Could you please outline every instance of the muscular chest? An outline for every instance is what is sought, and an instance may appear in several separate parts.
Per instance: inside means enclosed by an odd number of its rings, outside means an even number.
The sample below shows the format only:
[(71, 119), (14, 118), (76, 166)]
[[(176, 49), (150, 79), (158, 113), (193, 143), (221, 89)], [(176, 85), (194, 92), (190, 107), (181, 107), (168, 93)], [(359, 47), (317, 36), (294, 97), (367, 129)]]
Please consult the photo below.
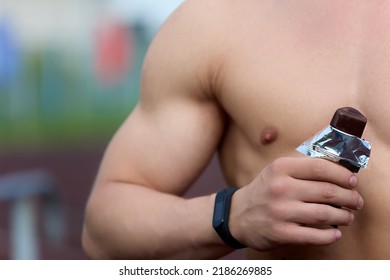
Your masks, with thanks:
[(249, 143), (258, 146), (263, 131), (270, 127), (278, 130), (280, 143), (296, 145), (329, 123), (331, 117), (337, 108), (345, 106), (352, 106), (362, 111), (370, 121), (367, 132), (384, 141), (390, 142), (390, 115), (388, 111), (390, 104), (390, 16), (376, 19), (369, 13), (365, 14), (370, 19), (360, 20), (361, 13), (356, 13), (342, 18), (342, 14), (329, 11), (318, 18), (301, 11), (299, 15), (287, 17), (285, 12), (269, 13), (267, 20), (261, 22), (249, 17), (247, 24), (243, 23), (239, 26), (243, 31), (236, 33), (234, 40), (229, 40), (229, 54), (224, 63), (225, 68), (221, 74), (222, 83), (220, 97), (223, 106)]

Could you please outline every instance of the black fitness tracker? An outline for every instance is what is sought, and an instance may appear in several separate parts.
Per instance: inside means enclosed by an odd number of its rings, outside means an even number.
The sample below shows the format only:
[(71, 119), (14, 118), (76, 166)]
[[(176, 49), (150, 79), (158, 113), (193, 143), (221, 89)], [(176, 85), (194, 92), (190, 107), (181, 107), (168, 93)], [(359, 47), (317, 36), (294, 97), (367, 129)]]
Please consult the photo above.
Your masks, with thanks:
[(230, 232), (228, 223), (229, 221), (229, 217), (231, 205), (231, 200), (233, 195), (237, 188), (229, 188), (221, 190), (217, 193), (215, 201), (212, 226), (220, 237), (226, 244), (235, 249), (239, 249), (247, 247), (234, 238)]

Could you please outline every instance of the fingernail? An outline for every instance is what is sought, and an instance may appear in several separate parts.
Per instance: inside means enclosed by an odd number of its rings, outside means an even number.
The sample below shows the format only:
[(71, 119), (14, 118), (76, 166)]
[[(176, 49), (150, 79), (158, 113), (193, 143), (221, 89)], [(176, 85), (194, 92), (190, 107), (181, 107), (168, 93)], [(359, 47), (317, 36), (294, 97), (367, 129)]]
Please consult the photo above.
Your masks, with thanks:
[(336, 230), (336, 240), (337, 240), (341, 239), (342, 235), (342, 232), (340, 230)]
[(350, 221), (348, 225), (352, 225), (354, 221), (354, 215), (351, 211), (351, 216)]
[(362, 197), (359, 198), (358, 207), (357, 206), (358, 210), (362, 209), (364, 205), (364, 201)]
[(358, 183), (358, 179), (356, 175), (352, 175), (350, 178), (349, 183), (350, 187), (354, 188), (357, 187)]

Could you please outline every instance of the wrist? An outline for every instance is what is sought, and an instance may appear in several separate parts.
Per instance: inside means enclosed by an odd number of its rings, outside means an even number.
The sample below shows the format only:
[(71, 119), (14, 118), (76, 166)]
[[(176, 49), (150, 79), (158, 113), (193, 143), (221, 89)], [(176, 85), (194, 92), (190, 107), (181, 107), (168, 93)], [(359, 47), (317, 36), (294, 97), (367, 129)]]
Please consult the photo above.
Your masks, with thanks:
[(213, 216), (213, 227), (219, 236), (224, 242), (227, 245), (235, 249), (240, 249), (246, 247), (246, 246), (236, 239), (233, 235), (230, 228), (230, 223), (231, 221), (230, 216), (233, 196), (237, 189), (238, 188), (227, 188), (229, 189), (224, 189), (218, 192), (215, 199), (214, 209)]
[(234, 237), (236, 239), (241, 243), (243, 244), (247, 244), (242, 234), (243, 222), (241, 213), (241, 209), (240, 205), (242, 201), (246, 201), (241, 197), (245, 194), (239, 188), (234, 194), (232, 198), (231, 205), (230, 215), (229, 220), (229, 228), (231, 233)]

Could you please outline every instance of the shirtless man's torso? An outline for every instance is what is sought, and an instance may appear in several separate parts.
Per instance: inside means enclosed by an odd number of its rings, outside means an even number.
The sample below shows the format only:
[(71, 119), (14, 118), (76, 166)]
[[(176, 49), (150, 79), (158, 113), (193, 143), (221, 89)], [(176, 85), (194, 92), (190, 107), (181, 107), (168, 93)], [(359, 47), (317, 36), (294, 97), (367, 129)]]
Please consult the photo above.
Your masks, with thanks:
[(249, 257), (255, 258), (390, 258), (390, 243), (386, 241), (390, 227), (388, 216), (390, 209), (390, 197), (388, 163), (390, 156), (390, 81), (390, 4), (385, 1), (236, 1), (226, 26), (230, 32), (224, 42), (226, 51), (219, 76), (221, 87), (218, 98), (231, 119), (221, 147), (221, 164), (230, 184), (242, 186), (247, 184), (273, 159), (283, 156), (298, 156), (294, 150), (298, 145), (329, 124), (334, 111), (339, 107), (350, 106), (357, 108), (368, 117), (368, 124), (363, 137), (373, 143), (373, 148), (369, 168), (359, 172), (359, 192), (365, 200), (365, 206), (356, 216), (352, 226), (342, 228), (343, 238), (334, 245), (322, 247), (298, 248), (286, 248), (266, 253), (249, 252)]

